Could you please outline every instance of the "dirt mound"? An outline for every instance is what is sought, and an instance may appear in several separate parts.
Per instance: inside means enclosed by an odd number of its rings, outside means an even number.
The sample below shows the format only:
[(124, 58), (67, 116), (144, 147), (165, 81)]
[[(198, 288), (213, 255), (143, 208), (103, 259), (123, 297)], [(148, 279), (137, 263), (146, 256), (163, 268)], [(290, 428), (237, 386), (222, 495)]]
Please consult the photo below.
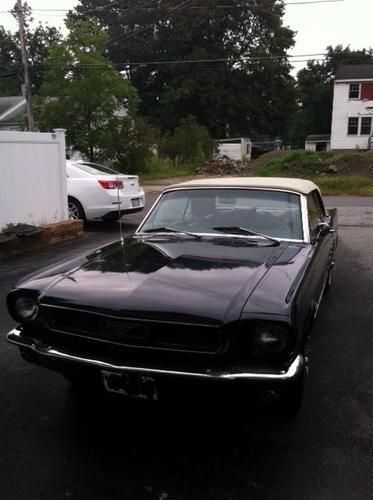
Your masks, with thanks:
[(255, 175), (256, 171), (270, 162), (281, 157), (285, 156), (290, 152), (286, 151), (278, 151), (277, 150), (265, 154), (252, 161), (238, 161), (225, 158), (212, 160), (208, 161), (196, 169), (196, 174), (207, 176), (241, 176)]
[(253, 174), (254, 170), (252, 167), (252, 162), (238, 161), (227, 159), (216, 159), (206, 162), (202, 165), (196, 169), (196, 173), (201, 175), (210, 176), (224, 176), (228, 175), (235, 176), (244, 175), (244, 176)]
[(318, 153), (301, 150), (280, 150), (267, 153), (252, 161), (238, 161), (227, 159), (215, 159), (207, 162), (197, 168), (196, 173), (203, 176), (248, 176), (263, 175), (263, 171), (269, 168), (269, 172), (264, 175), (283, 176), (298, 176), (307, 178), (317, 175), (325, 176), (332, 175), (351, 176), (356, 175), (360, 176), (373, 177), (373, 152), (369, 151), (348, 151), (336, 150)]
[(329, 164), (335, 166), (337, 172), (342, 175), (363, 175), (369, 177), (373, 176), (373, 152), (363, 152), (345, 153), (347, 152), (335, 155), (335, 157), (330, 159)]

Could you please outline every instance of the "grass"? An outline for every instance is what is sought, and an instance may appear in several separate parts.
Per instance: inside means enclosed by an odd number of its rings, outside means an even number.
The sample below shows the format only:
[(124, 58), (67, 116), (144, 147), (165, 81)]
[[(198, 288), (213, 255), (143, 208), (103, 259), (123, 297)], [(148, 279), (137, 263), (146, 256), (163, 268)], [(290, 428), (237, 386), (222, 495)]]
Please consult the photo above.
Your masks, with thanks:
[(186, 164), (174, 165), (171, 161), (167, 160), (155, 158), (148, 162), (146, 166), (140, 174), (142, 181), (153, 180), (174, 177), (193, 175), (195, 172), (195, 166)]
[(316, 177), (312, 179), (319, 187), (323, 195), (335, 195), (368, 196), (373, 196), (373, 178), (362, 176), (333, 176)]
[(272, 160), (257, 170), (256, 174), (260, 176), (288, 176), (301, 175), (306, 176), (315, 175), (324, 168), (323, 160), (321, 159), (320, 155), (315, 153), (301, 150), (295, 150), (297, 151), (292, 151), (288, 154)]
[[(369, 176), (370, 172), (369, 168), (373, 165), (373, 156), (371, 152), (348, 151), (311, 152), (302, 150), (292, 151), (287, 154), (271, 160), (256, 171), (255, 175), (264, 176), (296, 177), (308, 179), (314, 181), (320, 188), (324, 195), (344, 195), (373, 196), (373, 176)], [(327, 167), (336, 164), (341, 166), (337, 166), (341, 173), (327, 174)], [(353, 174), (354, 168), (360, 170), (358, 174)], [(349, 167), (347, 172), (343, 167), (343, 163)], [(369, 175), (364, 175), (365, 171)]]

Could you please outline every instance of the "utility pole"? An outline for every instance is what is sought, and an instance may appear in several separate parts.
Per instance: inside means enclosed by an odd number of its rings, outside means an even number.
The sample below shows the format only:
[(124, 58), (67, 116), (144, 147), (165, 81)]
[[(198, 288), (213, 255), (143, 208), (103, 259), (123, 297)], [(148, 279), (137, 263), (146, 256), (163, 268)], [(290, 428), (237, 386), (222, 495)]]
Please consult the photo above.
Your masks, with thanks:
[(22, 0), (18, 0), (15, 6), (15, 10), (17, 14), (19, 26), (20, 41), (21, 47), (22, 61), (24, 74), (25, 92), (27, 113), (28, 129), (30, 131), (34, 131), (34, 119), (32, 109), (32, 95), (31, 86), (28, 69), (28, 63), (26, 47), (25, 33), (24, 14), (23, 9)]

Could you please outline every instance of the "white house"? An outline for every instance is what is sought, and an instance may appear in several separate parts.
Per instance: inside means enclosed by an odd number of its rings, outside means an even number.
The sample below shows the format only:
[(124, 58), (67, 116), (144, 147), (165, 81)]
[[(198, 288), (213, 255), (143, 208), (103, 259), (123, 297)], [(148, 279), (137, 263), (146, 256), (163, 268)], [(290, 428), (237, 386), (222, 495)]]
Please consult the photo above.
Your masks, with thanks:
[(341, 65), (337, 71), (334, 86), (333, 110), (332, 117), (331, 142), (331, 149), (373, 149), (372, 129), (373, 107), (373, 64), (361, 64), (357, 65)]

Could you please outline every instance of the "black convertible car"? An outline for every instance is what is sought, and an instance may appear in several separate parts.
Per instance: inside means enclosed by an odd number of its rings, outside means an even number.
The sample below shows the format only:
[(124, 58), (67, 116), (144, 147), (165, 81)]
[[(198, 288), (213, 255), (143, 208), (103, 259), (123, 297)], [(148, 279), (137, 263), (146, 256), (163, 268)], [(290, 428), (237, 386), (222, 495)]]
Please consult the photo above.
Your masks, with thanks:
[(284, 178), (220, 178), (188, 182), (166, 188), (135, 233), (81, 257), (37, 272), (20, 281), (7, 297), (9, 312), (20, 325), (7, 334), (8, 341), (19, 347), (24, 359), (58, 371), (77, 384), (93, 384), (98, 381), (108, 391), (154, 400), (183, 393), (191, 388), (219, 397), (234, 395), (245, 401), (255, 398), (288, 414), (294, 414), (300, 406), (307, 361), (307, 342), (321, 299), (330, 286), (337, 242), (337, 210), (326, 211), (318, 187), (310, 181)]

